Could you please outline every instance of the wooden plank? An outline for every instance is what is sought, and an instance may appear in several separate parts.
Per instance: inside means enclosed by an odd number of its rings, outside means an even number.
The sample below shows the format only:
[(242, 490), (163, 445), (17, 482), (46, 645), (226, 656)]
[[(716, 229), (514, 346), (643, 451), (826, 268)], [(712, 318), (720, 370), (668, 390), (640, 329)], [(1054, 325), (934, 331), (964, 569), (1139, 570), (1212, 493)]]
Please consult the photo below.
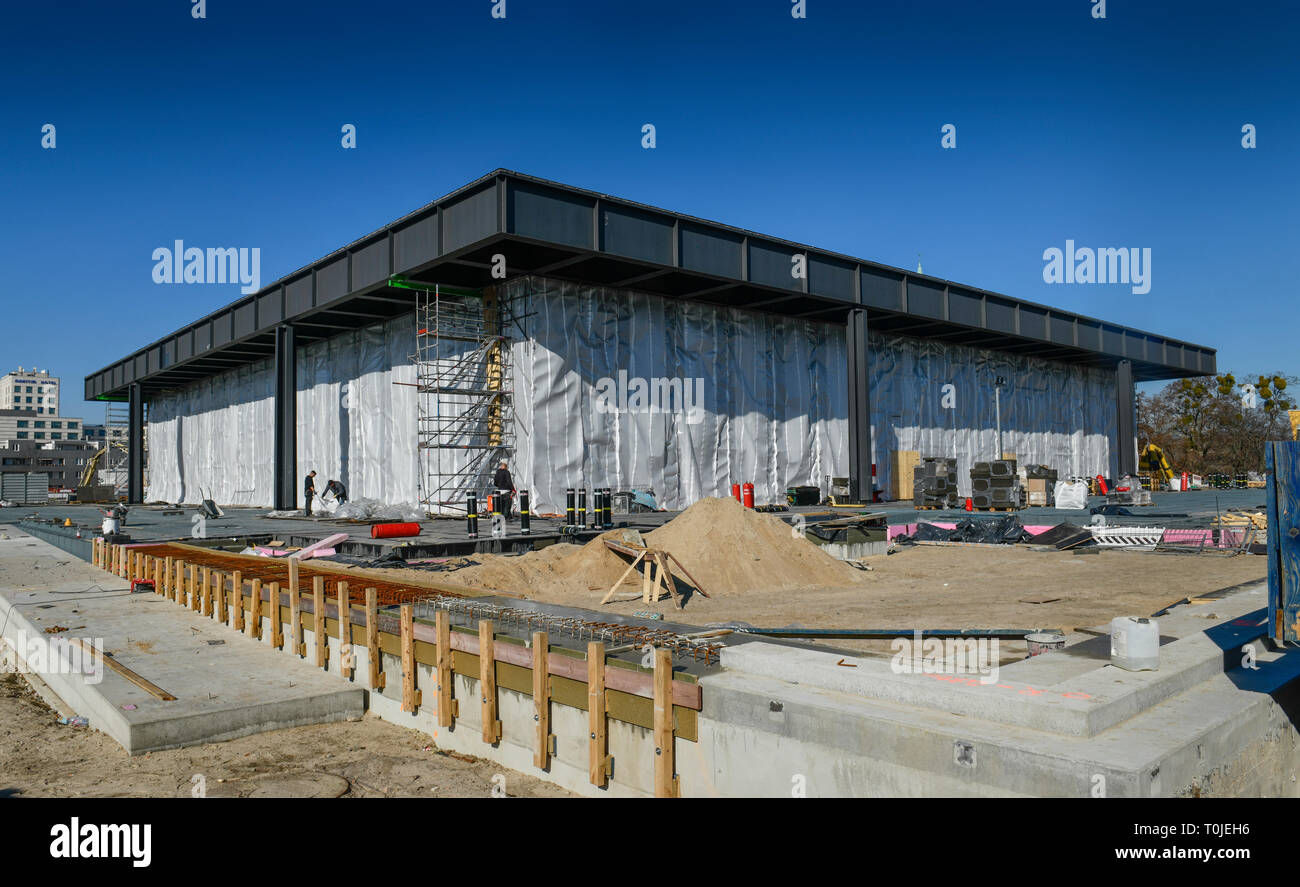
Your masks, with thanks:
[(293, 655), (304, 656), (302, 640), (301, 615), (300, 562), (298, 558), (290, 556), (288, 566), (291, 629), (290, 633)]
[(340, 672), (346, 678), (351, 679), (353, 671), (354, 660), (351, 648), (351, 601), (348, 583), (340, 580), (337, 584), (338, 592), (338, 617), (340, 648)]
[(368, 586), (365, 590), (366, 626), (366, 632), (368, 656), (369, 682), (371, 690), (377, 690), (385, 687), (386, 677), (382, 669), (382, 653), (378, 623), (377, 600), (377, 588)]
[(261, 579), (255, 578), (251, 582), (251, 596), (249, 602), (249, 610), (246, 628), (248, 637), (260, 640), (262, 636)]
[(219, 622), (223, 624), (227, 623), (228, 619), (228, 599), (226, 589), (226, 583), (225, 574), (221, 571), (213, 571), (213, 577), (215, 589), (216, 617)]
[(237, 631), (243, 631), (245, 626), (243, 603), (243, 582), (242, 571), (235, 570), (232, 574), (232, 610), (233, 628)]
[(316, 653), (316, 666), (328, 669), (328, 645), (326, 631), (326, 604), (324, 578), (317, 574), (313, 579), (313, 610), (314, 642)]
[(202, 594), (201, 592), (202, 610), (202, 615), (210, 618), (213, 614), (212, 587), (211, 580), (211, 567), (204, 566), (201, 570)]
[(174, 574), (174, 558), (170, 555), (165, 558), (163, 574), (164, 578), (161, 590), (164, 597), (168, 599), (171, 595), (171, 591)]
[(188, 600), (190, 608), (194, 612), (198, 612), (201, 607), (201, 589), (200, 585), (201, 575), (201, 568), (197, 565), (191, 565), (189, 572), (188, 583)]
[(268, 601), (268, 609), (271, 622), (271, 641), (274, 648), (282, 649), (284, 645), (284, 637), (282, 629), (281, 612), (281, 595), (279, 582), (271, 582), (269, 586)]
[(677, 788), (675, 771), (673, 715), (671, 698), (672, 672), (671, 654), (667, 649), (656, 648), (654, 652), (654, 723), (653, 729), (655, 748), (654, 773), (654, 785), (655, 797), (677, 797)]
[(494, 655), (494, 626), (492, 620), (479, 620), (479, 668), (480, 690), (482, 705), (482, 733), (483, 741), (489, 744), (497, 744), (501, 738), (501, 723), (497, 715), (496, 661)]
[(1268, 600), (1270, 625), (1274, 627), (1274, 638), (1279, 642), (1300, 643), (1300, 442), (1286, 441), (1270, 441), (1265, 443), (1266, 455), (1266, 473)]
[[(589, 779), (592, 784), (602, 788), (607, 785), (611, 761), (608, 752), (608, 745), (605, 688), (605, 648), (602, 642), (592, 641), (588, 643), (587, 668), (589, 727)], [(647, 561), (646, 570), (651, 565)]]
[(183, 559), (177, 558), (175, 564), (175, 571), (172, 582), (169, 588), (168, 599), (174, 602), (178, 601), (183, 592), (183, 586), (185, 567), (185, 563)]
[(292, 576), (290, 586), (291, 653), (299, 658), (305, 656), (305, 645), (303, 641), (302, 609), (300, 587), (296, 576)]
[(548, 663), (549, 641), (547, 632), (537, 631), (532, 634), (532, 694), (534, 702), (536, 731), (534, 761), (534, 766), (540, 769), (547, 769), (551, 752), (552, 736), (550, 730), (550, 683), (548, 671)]
[(400, 610), (402, 677), (402, 694), (401, 711), (417, 713), (421, 695), (416, 686), (417, 668), (414, 651), (413, 604), (402, 604)]
[(438, 610), (435, 615), (437, 688), (438, 696), (437, 706), (438, 724), (442, 727), (452, 727), (458, 712), (458, 704), (453, 698), (454, 680), (452, 670), (452, 647), (449, 614), (442, 610)]
[(106, 651), (97, 650), (91, 645), (85, 643), (79, 638), (70, 638), (71, 641), (91, 653), (93, 657), (98, 652), (105, 665), (132, 683), (159, 699), (165, 701), (175, 701), (177, 697), (146, 679), (142, 676), (118, 662), (112, 655)]

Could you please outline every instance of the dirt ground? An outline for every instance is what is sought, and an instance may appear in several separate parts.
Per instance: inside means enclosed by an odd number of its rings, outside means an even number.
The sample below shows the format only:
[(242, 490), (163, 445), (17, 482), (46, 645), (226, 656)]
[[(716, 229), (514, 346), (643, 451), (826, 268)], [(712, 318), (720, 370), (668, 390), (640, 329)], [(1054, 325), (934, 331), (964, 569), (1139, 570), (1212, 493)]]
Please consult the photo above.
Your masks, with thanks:
[(208, 797), (490, 797), (494, 793), (523, 797), (567, 797), (571, 794), (556, 786), (487, 761), (437, 749), (426, 735), (368, 716), (358, 721), (291, 728), (228, 741), (130, 757), (111, 738), (90, 728), (58, 725), (58, 717), (19, 674), (0, 675), (0, 797), (189, 797), (201, 790)]
[(581, 546), (559, 544), (521, 556), (486, 555), (450, 560), (443, 571), (393, 570), (384, 573), (413, 583), (435, 582), (471, 593), (494, 593), (627, 615), (652, 610), (676, 621), (705, 626), (736, 621), (759, 627), (858, 628), (1029, 628), (1094, 627), (1122, 615), (1148, 616), (1180, 600), (1267, 577), (1264, 556), (1201, 556), (1093, 549), (1088, 553), (1033, 550), (1033, 546), (901, 546), (895, 553), (864, 559), (871, 571), (861, 571), (830, 557), (775, 517), (743, 509), (731, 500), (705, 499), (662, 528), (645, 535), (645, 543), (672, 551), (710, 597), (687, 592), (683, 611), (677, 612), (668, 596), (650, 607), (641, 602), (636, 575), (607, 606), (599, 601), (625, 571), (630, 559), (608, 550), (598, 539)]

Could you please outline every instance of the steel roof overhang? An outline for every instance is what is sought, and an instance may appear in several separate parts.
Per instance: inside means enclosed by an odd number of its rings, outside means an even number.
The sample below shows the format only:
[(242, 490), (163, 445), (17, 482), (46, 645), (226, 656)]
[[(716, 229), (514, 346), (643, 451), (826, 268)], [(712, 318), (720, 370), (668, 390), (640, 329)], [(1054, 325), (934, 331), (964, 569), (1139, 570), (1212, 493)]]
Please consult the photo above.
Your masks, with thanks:
[[(866, 308), (872, 329), (1095, 367), (1113, 367), (1121, 360), (1131, 360), (1137, 382), (1216, 373), (1215, 350), (1000, 294), (763, 235), (504, 170), (497, 170), (297, 271), (198, 320), (85, 378), (86, 399), (126, 399), (128, 386), (138, 382), (146, 398), (274, 355), (275, 327), (292, 322), (303, 345), (414, 310), (415, 293), (387, 284), (393, 274), (420, 281), (479, 288), (502, 282), (492, 277), (493, 255), (504, 254), (509, 278), (532, 274), (602, 286), (625, 287), (670, 297), (828, 321), (843, 321), (850, 309)], [(792, 258), (804, 254), (808, 273), (802, 278), (791, 276)]]

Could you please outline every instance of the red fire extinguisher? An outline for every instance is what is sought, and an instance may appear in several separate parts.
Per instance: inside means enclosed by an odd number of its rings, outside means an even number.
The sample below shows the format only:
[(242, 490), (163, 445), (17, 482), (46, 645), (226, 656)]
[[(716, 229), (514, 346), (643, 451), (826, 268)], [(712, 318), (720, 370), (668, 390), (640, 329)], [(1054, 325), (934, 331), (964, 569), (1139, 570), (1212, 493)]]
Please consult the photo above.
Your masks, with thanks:
[(742, 490), (743, 496), (742, 503), (745, 508), (754, 508), (754, 487), (752, 483), (747, 482), (743, 484)]
[(741, 484), (732, 484), (731, 490), (733, 498), (739, 503), (742, 501), (741, 492)]

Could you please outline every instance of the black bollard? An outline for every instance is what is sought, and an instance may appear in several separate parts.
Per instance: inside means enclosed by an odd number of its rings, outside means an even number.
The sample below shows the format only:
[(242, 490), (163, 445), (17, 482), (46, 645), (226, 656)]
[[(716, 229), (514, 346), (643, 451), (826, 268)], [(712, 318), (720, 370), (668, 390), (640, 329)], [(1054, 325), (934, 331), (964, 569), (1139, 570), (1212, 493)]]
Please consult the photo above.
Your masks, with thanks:
[(587, 524), (587, 490), (584, 488), (578, 490), (578, 508), (576, 525), (585, 528)]
[(575, 506), (576, 492), (574, 488), (566, 488), (566, 495), (565, 526), (573, 526), (575, 523)]
[(467, 494), (467, 534), (469, 538), (477, 538), (478, 532), (477, 496), (473, 491)]
[(525, 488), (519, 491), (519, 509), (520, 531), (521, 535), (528, 535), (530, 531), (529, 498), (529, 493)]

